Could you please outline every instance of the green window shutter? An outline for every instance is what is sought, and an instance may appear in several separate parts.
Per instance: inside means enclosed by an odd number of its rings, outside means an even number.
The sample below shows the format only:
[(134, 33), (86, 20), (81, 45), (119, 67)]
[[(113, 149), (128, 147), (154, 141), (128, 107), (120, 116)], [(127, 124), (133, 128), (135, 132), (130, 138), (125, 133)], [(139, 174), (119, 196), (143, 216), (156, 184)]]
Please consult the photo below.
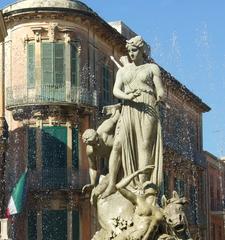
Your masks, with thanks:
[(72, 231), (73, 238), (71, 239), (75, 240), (79, 240), (80, 238), (80, 232), (79, 228), (80, 230), (79, 215), (79, 211), (75, 210), (72, 213), (72, 229), (73, 233)]
[(42, 177), (44, 187), (55, 188), (64, 188), (67, 184), (67, 128), (60, 126), (56, 126), (52, 127), (44, 127), (42, 130), (42, 149), (43, 171), (43, 175)]
[(35, 44), (33, 43), (29, 43), (27, 49), (27, 82), (28, 88), (34, 88), (35, 86)]
[(46, 85), (49, 84), (53, 84), (53, 48), (54, 44), (52, 43), (42, 43), (41, 47), (42, 59), (42, 84)]
[(55, 43), (54, 46), (54, 83), (57, 85), (63, 85), (64, 83), (64, 50), (64, 43)]
[(76, 46), (73, 44), (71, 44), (71, 82), (72, 86), (73, 86), (77, 87), (78, 85), (78, 81), (77, 77), (78, 73), (78, 63), (77, 56), (78, 58), (77, 50)]
[(37, 212), (34, 210), (32, 210), (28, 212), (28, 222), (27, 227), (28, 227), (27, 231), (28, 236), (28, 240), (37, 240)]
[(31, 169), (35, 169), (36, 167), (36, 128), (28, 128), (28, 168)]
[(67, 156), (67, 128), (62, 126), (51, 126), (47, 127), (43, 127), (42, 134), (42, 151), (43, 167), (62, 168), (66, 168)]
[(78, 128), (73, 128), (72, 131), (72, 164), (74, 168), (78, 169), (79, 165), (79, 145)]
[(43, 211), (42, 220), (42, 226), (43, 240), (62, 240), (67, 239), (67, 211), (65, 210), (45, 210)]

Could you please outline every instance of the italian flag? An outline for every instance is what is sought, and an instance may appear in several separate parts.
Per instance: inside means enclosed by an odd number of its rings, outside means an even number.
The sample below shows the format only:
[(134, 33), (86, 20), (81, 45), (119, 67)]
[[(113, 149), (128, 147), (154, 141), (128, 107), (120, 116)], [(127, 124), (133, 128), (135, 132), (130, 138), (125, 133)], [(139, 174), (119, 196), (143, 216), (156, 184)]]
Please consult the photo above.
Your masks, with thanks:
[(6, 212), (6, 217), (8, 218), (12, 215), (20, 213), (22, 211), (23, 205), (25, 199), (26, 191), (26, 186), (27, 172), (27, 168), (23, 174), (22, 174), (17, 183), (15, 187), (13, 188), (12, 192), (8, 205)]

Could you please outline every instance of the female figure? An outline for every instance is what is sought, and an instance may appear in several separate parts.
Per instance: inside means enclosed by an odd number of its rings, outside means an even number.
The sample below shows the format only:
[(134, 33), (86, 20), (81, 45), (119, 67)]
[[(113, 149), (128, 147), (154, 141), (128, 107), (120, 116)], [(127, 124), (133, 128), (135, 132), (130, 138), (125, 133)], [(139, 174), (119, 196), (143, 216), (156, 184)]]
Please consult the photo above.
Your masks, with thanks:
[[(109, 161), (109, 185), (101, 197), (104, 198), (111, 194), (116, 190), (115, 186), (117, 179), (117, 175), (122, 161), (124, 176), (127, 176), (133, 173), (139, 169), (142, 169), (148, 165), (154, 165), (155, 167), (150, 180), (159, 187), (162, 180), (162, 147), (161, 130), (157, 107), (157, 103), (163, 100), (164, 95), (164, 91), (161, 79), (159, 67), (153, 63), (148, 63), (149, 47), (140, 36), (136, 36), (128, 41), (126, 46), (129, 54), (130, 62), (126, 64), (118, 70), (113, 91), (114, 96), (120, 99), (124, 100), (120, 117), (115, 132), (115, 138)], [(150, 178), (147, 174), (142, 174), (133, 179), (132, 184), (134, 188), (139, 182), (143, 183)]]

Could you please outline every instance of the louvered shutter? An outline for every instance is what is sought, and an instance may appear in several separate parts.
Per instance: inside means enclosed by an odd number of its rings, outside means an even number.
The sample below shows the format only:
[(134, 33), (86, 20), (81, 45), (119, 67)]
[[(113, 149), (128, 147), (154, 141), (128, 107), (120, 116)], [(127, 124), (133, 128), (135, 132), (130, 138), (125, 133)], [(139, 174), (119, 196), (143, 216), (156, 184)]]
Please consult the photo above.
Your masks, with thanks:
[(71, 82), (72, 86), (78, 87), (77, 86), (78, 84), (77, 73), (78, 75), (77, 70), (78, 72), (77, 65), (77, 49), (75, 45), (71, 44)]
[(64, 43), (55, 43), (54, 46), (54, 79), (54, 84), (62, 86), (64, 83)]
[(28, 66), (27, 73), (27, 82), (28, 88), (34, 88), (35, 86), (35, 44), (33, 43), (29, 43), (28, 45), (27, 52), (28, 50), (27, 55), (27, 68)]
[(46, 85), (51, 84), (53, 84), (53, 45), (54, 47), (53, 43), (42, 43), (41, 47), (42, 51), (42, 84)]

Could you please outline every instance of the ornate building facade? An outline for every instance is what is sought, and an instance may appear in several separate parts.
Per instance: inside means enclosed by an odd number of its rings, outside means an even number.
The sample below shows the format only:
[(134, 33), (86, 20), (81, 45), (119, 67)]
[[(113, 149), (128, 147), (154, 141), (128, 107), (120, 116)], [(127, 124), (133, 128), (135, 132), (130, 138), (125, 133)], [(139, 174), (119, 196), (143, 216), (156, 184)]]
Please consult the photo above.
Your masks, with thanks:
[(207, 162), (207, 192), (206, 196), (208, 196), (207, 201), (208, 199), (208, 239), (210, 240), (217, 239), (215, 240), (220, 240), (224, 239), (225, 235), (224, 229), (225, 221), (225, 204), (224, 206), (225, 200), (225, 165), (224, 161), (221, 160), (212, 154), (208, 152), (205, 152), (205, 154)]
[[(15, 3), (4, 9), (4, 14), (8, 35), (5, 39), (5, 48), (2, 53), (5, 72), (6, 117), (9, 127), (9, 146), (7, 154), (6, 178), (8, 183), (7, 194), (27, 165), (29, 170), (26, 210), (20, 215), (16, 217), (13, 231), (15, 239), (40, 240), (60, 240), (65, 239), (72, 240), (89, 240), (96, 227), (95, 213), (90, 207), (88, 196), (82, 195), (81, 189), (89, 181), (88, 170), (88, 163), (85, 152), (85, 147), (81, 140), (81, 136), (85, 129), (97, 126), (102, 106), (116, 102), (112, 95), (112, 89), (117, 69), (109, 56), (113, 56), (117, 60), (124, 54), (126, 38), (101, 18), (87, 6), (79, 1), (71, 0), (53, 0), (49, 1), (33, 0), (24, 0)], [(180, 195), (185, 195), (190, 201), (188, 212), (188, 217), (194, 239), (206, 239), (207, 217), (207, 207), (205, 198), (206, 182), (206, 163), (202, 148), (202, 114), (210, 109), (205, 103), (163, 69), (161, 69), (163, 81), (165, 85), (168, 103), (167, 107), (162, 107), (162, 112), (164, 139), (164, 192), (169, 196), (175, 188)]]

